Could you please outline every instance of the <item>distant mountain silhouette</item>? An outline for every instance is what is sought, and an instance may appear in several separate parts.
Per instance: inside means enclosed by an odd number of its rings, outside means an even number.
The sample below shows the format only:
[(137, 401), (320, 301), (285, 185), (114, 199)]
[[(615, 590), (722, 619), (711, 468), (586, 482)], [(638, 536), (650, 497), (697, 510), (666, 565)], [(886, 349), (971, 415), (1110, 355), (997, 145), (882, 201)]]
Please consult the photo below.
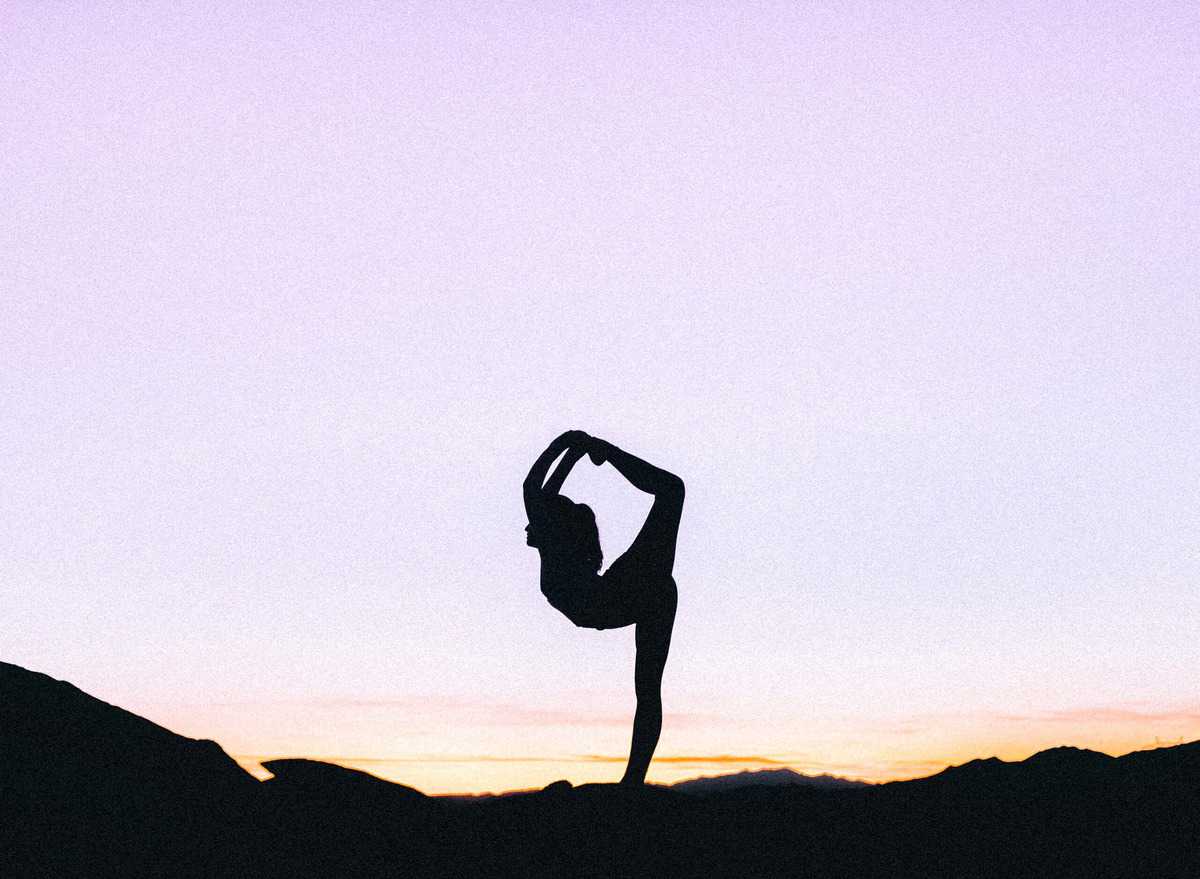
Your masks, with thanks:
[(825, 774), (814, 776), (803, 774), (789, 768), (778, 768), (703, 777), (679, 782), (671, 785), (672, 789), (689, 793), (710, 793), (754, 786), (775, 787), (792, 785), (830, 790), (866, 787), (867, 783)]
[(879, 785), (817, 783), (789, 770), (743, 773), (668, 787), (550, 784), (545, 789), (477, 799), (436, 797), (353, 770), (311, 760), (275, 760), (264, 764), (276, 777), (258, 783), (212, 742), (188, 739), (49, 677), (0, 662), (0, 876), (411, 877), (591, 876), (1048, 877), (1063, 879), (1200, 877), (1200, 742), (1114, 757), (1074, 748), (1053, 748), (1020, 762), (974, 760), (923, 779)]

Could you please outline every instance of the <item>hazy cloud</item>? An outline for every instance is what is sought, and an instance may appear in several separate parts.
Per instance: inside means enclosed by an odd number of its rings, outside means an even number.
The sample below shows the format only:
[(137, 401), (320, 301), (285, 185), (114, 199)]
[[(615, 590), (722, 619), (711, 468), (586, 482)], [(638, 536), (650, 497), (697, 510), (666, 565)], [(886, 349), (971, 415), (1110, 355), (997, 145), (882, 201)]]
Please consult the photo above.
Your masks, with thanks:
[(1184, 708), (1149, 710), (1121, 707), (1105, 706), (1035, 712), (1024, 714), (1001, 713), (990, 715), (998, 720), (1017, 722), (1044, 722), (1077, 724), (1098, 723), (1200, 723), (1200, 708)]

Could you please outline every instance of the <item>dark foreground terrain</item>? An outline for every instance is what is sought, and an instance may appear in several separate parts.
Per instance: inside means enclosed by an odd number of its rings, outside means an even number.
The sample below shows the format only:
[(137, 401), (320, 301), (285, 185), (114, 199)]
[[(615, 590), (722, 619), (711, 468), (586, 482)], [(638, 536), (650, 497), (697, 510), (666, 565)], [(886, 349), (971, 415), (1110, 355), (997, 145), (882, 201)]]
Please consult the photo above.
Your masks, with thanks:
[(540, 792), (471, 799), (433, 798), (360, 772), (302, 759), (267, 763), (276, 778), (258, 783), (212, 742), (187, 739), (44, 675), (0, 662), (0, 872), (1, 876), (379, 876), (416, 877), (559, 876), (1034, 877), (1200, 877), (1200, 742), (1115, 757), (1073, 748), (1052, 748), (1019, 763), (980, 759), (925, 779), (877, 786), (770, 784), (721, 784), (631, 791), (608, 785), (570, 786), (561, 781)]

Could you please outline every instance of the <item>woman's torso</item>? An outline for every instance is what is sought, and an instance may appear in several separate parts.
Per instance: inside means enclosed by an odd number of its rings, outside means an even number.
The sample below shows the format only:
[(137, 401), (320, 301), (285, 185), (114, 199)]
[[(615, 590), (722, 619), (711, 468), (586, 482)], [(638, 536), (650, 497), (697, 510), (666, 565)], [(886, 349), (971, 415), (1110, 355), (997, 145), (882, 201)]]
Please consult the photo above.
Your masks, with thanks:
[(633, 563), (621, 557), (602, 574), (561, 569), (543, 559), (541, 590), (549, 602), (578, 626), (600, 629), (618, 628), (637, 623), (675, 593), (676, 585), (670, 573)]

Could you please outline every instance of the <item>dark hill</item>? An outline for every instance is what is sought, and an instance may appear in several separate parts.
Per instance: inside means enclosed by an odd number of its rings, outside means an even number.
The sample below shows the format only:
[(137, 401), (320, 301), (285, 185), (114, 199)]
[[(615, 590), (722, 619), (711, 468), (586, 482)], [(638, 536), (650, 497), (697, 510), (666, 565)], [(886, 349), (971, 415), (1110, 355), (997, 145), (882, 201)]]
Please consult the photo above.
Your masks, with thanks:
[(200, 863), (219, 870), (240, 867), (234, 853), (238, 826), (258, 795), (260, 785), (212, 741), (187, 739), (135, 715), (91, 697), (70, 684), (0, 662), (0, 796), (5, 815), (0, 824), (0, 850), (12, 864), (51, 875), (68, 875), (80, 864), (99, 876), (113, 870), (164, 874)]
[(1105, 784), (1116, 778), (1116, 759), (1098, 752), (1071, 747), (1057, 747), (1037, 753), (1021, 762), (1007, 762), (994, 757), (974, 760), (958, 766), (952, 766), (933, 776), (906, 782), (890, 783), (914, 788), (925, 787), (950, 789), (960, 794), (969, 792), (1007, 794), (1046, 792), (1052, 793), (1061, 789), (1075, 791), (1097, 784)]
[[(187, 739), (43, 675), (0, 663), (0, 876), (422, 877), (592, 876), (803, 877), (1049, 877), (1063, 879), (1200, 877), (1200, 742), (1115, 757), (1072, 748), (1054, 748), (1017, 763), (979, 759), (918, 781), (832, 789), (803, 784), (727, 783), (709, 791), (556, 783), (541, 791), (465, 799), (431, 797), (364, 773), (310, 760), (270, 761), (275, 778), (259, 784), (211, 742)], [(774, 772), (766, 778), (786, 782), (790, 775)]]

